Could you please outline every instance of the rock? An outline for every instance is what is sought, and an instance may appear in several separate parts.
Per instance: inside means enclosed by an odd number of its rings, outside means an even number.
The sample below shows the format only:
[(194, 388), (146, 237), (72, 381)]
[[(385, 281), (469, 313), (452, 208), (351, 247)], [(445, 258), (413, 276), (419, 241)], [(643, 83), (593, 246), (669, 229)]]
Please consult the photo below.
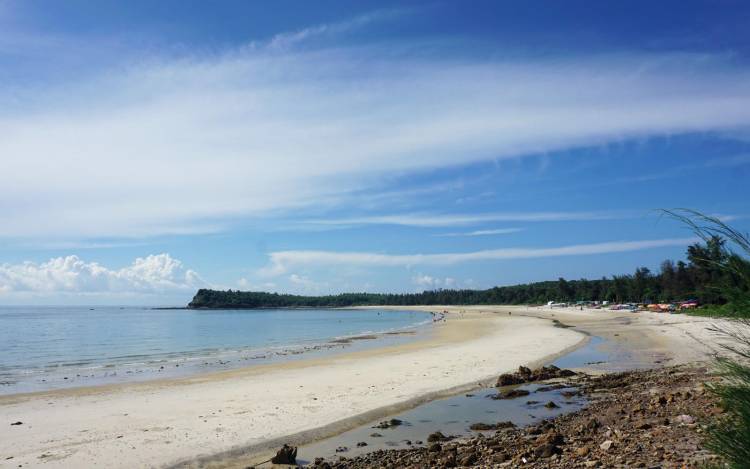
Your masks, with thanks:
[(451, 453), (449, 453), (445, 458), (441, 459), (440, 463), (440, 467), (447, 468), (456, 467), (456, 458), (455, 454)]
[(511, 399), (523, 396), (527, 396), (531, 393), (527, 390), (521, 389), (514, 389), (512, 390), (508, 390), (498, 394), (490, 396), (491, 398), (496, 400), (507, 399)]
[(560, 445), (564, 443), (564, 436), (557, 432), (551, 431), (538, 437), (536, 441), (537, 444), (545, 444)]
[(535, 392), (545, 392), (562, 389), (567, 387), (566, 385), (562, 384), (556, 384), (552, 385), (546, 386), (541, 386), (536, 389)]
[(362, 441), (356, 444), (357, 447), (364, 447), (369, 445), (366, 442)]
[(516, 425), (509, 421), (505, 421), (503, 422), (499, 422), (495, 424), (479, 423), (472, 424), (469, 428), (475, 431), (483, 431), (496, 430), (504, 428), (512, 428)]
[(270, 461), (274, 464), (281, 464), (294, 465), (296, 464), (297, 448), (289, 446), (285, 444), (283, 446)]
[(647, 430), (652, 428), (652, 425), (648, 422), (642, 420), (635, 424), (635, 428), (639, 430)]
[[(331, 469), (357, 469), (438, 468), (459, 466), (509, 468), (513, 467), (548, 468), (671, 467), (704, 467), (720, 460), (701, 446), (704, 437), (696, 416), (705, 416), (706, 422), (710, 422), (719, 403), (714, 394), (695, 392), (696, 383), (719, 382), (706, 370), (683, 367), (671, 367), (651, 370), (633, 371), (597, 376), (579, 375), (574, 384), (566, 383), (566, 389), (557, 392), (571, 391), (573, 385), (589, 398), (586, 407), (573, 413), (540, 421), (524, 429), (480, 433), (468, 438), (456, 439), (436, 431), (426, 446), (409, 446), (400, 441), (396, 447), (374, 451), (351, 458), (329, 460)], [(548, 367), (528, 372), (524, 370), (517, 375), (531, 378), (558, 373), (555, 368)], [(498, 429), (510, 423), (476, 422), (473, 429)], [(508, 388), (496, 390), (499, 395)], [(659, 401), (664, 396), (665, 405)], [(672, 425), (662, 424), (671, 421)]]
[(382, 437), (382, 434), (375, 432), (370, 434), (370, 437), (379, 438), (377, 437)]
[(493, 463), (497, 464), (505, 462), (509, 460), (509, 456), (505, 453), (504, 452), (500, 452), (495, 454), (492, 456)]
[(587, 422), (585, 426), (586, 429), (590, 430), (594, 430), (598, 429), (600, 425), (599, 421), (595, 418), (590, 418)]
[(549, 366), (544, 366), (533, 371), (527, 367), (520, 366), (517, 372), (513, 373), (507, 373), (500, 375), (496, 383), (496, 387), (519, 384), (536, 381), (546, 380), (555, 378), (568, 377), (577, 374), (570, 370), (564, 370), (552, 365)]
[(537, 458), (548, 458), (552, 456), (561, 452), (559, 448), (552, 444), (547, 443), (536, 447), (534, 450), (534, 456)]
[(313, 464), (315, 468), (320, 469), (331, 469), (331, 465), (327, 462), (323, 459), (325, 458), (317, 457), (319, 458), (315, 458), (315, 460)]
[(433, 442), (446, 441), (450, 438), (446, 437), (440, 430), (429, 435), (427, 439), (428, 442)]
[(543, 406), (549, 409), (559, 408), (559, 405), (552, 401), (550, 401)]
[(469, 426), (470, 430), (477, 431), (483, 431), (492, 430), (494, 429), (494, 425), (483, 423), (476, 423)]
[(374, 426), (373, 428), (386, 429), (391, 428), (402, 425), (404, 423), (400, 420), (394, 418), (387, 421), (383, 421)]
[(499, 376), (495, 386), (498, 387), (512, 385), (521, 384), (525, 381), (520, 377), (514, 374), (506, 373)]
[(461, 466), (472, 466), (477, 460), (478, 459), (476, 454), (472, 452), (462, 456), (458, 459), (458, 464)]

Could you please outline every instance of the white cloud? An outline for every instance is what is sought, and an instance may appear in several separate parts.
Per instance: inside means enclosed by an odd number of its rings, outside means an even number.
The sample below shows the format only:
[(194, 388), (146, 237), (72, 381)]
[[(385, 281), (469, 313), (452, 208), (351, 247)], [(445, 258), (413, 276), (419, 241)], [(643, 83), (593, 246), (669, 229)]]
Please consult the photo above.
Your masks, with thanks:
[(330, 285), (326, 282), (317, 282), (304, 275), (295, 274), (291, 274), (288, 278), (292, 286), (292, 291), (295, 291), (299, 293), (320, 293)]
[(120, 269), (110, 269), (95, 262), (87, 262), (74, 255), (54, 258), (42, 263), (26, 262), (19, 264), (0, 264), (0, 292), (9, 293), (80, 293), (84, 294), (97, 293), (157, 293), (193, 290), (206, 284), (195, 271), (185, 268), (181, 262), (164, 253), (135, 259), (131, 265)]
[(237, 285), (242, 289), (250, 291), (271, 291), (275, 289), (277, 285), (273, 282), (263, 282), (259, 284), (256, 284), (247, 279), (243, 277), (237, 281)]
[(328, 226), (385, 225), (397, 225), (419, 227), (434, 227), (463, 226), (489, 222), (539, 222), (562, 221), (602, 220), (623, 217), (623, 213), (581, 212), (509, 212), (505, 213), (451, 214), (427, 213), (412, 213), (392, 215), (379, 215), (362, 217), (340, 218), (309, 220), (305, 222), (313, 225)]
[(427, 288), (437, 288), (442, 287), (451, 288), (456, 285), (456, 279), (449, 277), (442, 278), (433, 277), (428, 275), (418, 274), (412, 278), (412, 283), (420, 287)]
[(446, 233), (435, 235), (441, 237), (465, 237), (484, 236), (502, 234), (510, 234), (520, 232), (524, 230), (524, 228), (502, 228), (500, 229), (494, 229), (478, 230), (467, 232), (462, 232)]
[(728, 157), (710, 159), (705, 162), (705, 167), (718, 167), (729, 168), (750, 165), (750, 154), (739, 154)]
[(407, 12), (403, 9), (392, 9), (390, 10), (380, 10), (361, 15), (348, 20), (334, 23), (328, 23), (301, 29), (297, 31), (286, 32), (275, 35), (268, 43), (269, 49), (278, 49), (285, 50), (318, 37), (325, 36), (335, 36), (355, 30), (359, 29), (372, 23), (394, 18)]
[(412, 254), (398, 255), (367, 252), (345, 252), (302, 250), (273, 252), (269, 254), (270, 263), (259, 272), (264, 275), (281, 275), (293, 266), (321, 266), (352, 265), (374, 267), (408, 267), (418, 265), (449, 265), (461, 263), (496, 260), (604, 254), (674, 246), (684, 246), (697, 241), (697, 238), (678, 238), (637, 241), (620, 241), (547, 248), (508, 248), (459, 253), (427, 254)]
[(419, 275), (412, 277), (412, 281), (415, 285), (427, 287), (431, 287), (435, 285), (436, 281), (440, 280), (435, 278), (428, 275), (419, 274)]
[[(750, 74), (745, 67), (718, 58), (683, 55), (625, 55), (547, 59), (492, 60), (439, 58), (428, 53), (391, 44), (387, 47), (332, 48), (303, 51), (265, 47), (247, 47), (217, 55), (146, 61), (80, 77), (79, 84), (47, 88), (0, 90), (0, 103), (15, 103), (0, 109), (0, 196), (2, 215), (0, 237), (54, 237), (141, 236), (223, 230), (234, 219), (345, 201), (348, 193), (378, 187), (384, 175), (411, 172), (656, 135), (734, 130), (750, 126)], [(448, 226), (445, 221), (432, 220), (429, 226)], [(381, 223), (405, 223), (397, 219), (382, 218)]]

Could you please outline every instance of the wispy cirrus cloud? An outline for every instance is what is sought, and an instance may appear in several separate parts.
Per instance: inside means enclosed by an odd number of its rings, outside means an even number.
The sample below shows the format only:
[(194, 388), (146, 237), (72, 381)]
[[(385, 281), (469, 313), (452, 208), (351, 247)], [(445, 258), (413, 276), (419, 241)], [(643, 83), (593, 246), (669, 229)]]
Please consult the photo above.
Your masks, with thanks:
[(274, 35), (268, 43), (259, 45), (266, 46), (272, 49), (279, 49), (284, 50), (301, 44), (316, 38), (337, 36), (360, 29), (373, 23), (390, 20), (400, 17), (408, 13), (410, 10), (403, 9), (387, 9), (374, 11), (366, 14), (360, 15), (345, 21), (322, 24), (305, 28), (295, 31), (285, 32)]
[(664, 239), (633, 241), (618, 241), (545, 248), (506, 248), (460, 253), (418, 254), (387, 254), (368, 252), (349, 252), (306, 250), (279, 251), (269, 253), (269, 264), (261, 270), (260, 274), (270, 276), (280, 275), (292, 268), (303, 266), (332, 266), (351, 265), (369, 267), (406, 267), (424, 265), (449, 265), (462, 263), (499, 260), (589, 255), (615, 253), (674, 246), (684, 246), (700, 240), (697, 238), (671, 238)]
[[(411, 213), (391, 215), (378, 215), (361, 217), (318, 219), (303, 222), (311, 225), (328, 226), (387, 225), (396, 225), (418, 227), (436, 227), (465, 226), (491, 222), (544, 222), (567, 221), (602, 220), (621, 218), (631, 216), (625, 213), (585, 212), (509, 212), (505, 213), (451, 214), (427, 213)], [(519, 230), (512, 228), (506, 234)], [(478, 235), (491, 233), (477, 231)]]
[[(266, 45), (233, 48), (215, 54), (151, 57), (81, 72), (74, 84), (49, 80), (26, 90), (22, 83), (0, 93), (0, 116), (0, 201), (18, 201), (3, 207), (0, 237), (140, 237), (212, 231), (230, 226), (232, 221), (313, 206), (346, 206), (350, 193), (381, 187), (381, 181), (394, 172), (405, 174), (636, 138), (694, 132), (725, 132), (750, 127), (750, 69), (723, 57), (676, 54), (618, 54), (561, 58), (535, 57), (497, 60), (434, 54), (433, 48), (395, 44), (348, 47), (326, 46), (307, 49), (292, 47), (309, 37), (338, 29), (332, 25), (276, 37), (285, 47)], [(414, 223), (398, 216), (362, 218), (351, 222), (447, 226), (475, 223), (482, 220), (446, 216), (424, 217)], [(487, 221), (534, 221), (519, 216), (483, 218)], [(360, 19), (348, 27), (372, 20)], [(24, 54), (23, 43), (15, 51)]]
[(525, 228), (498, 228), (500, 229), (495, 229), (477, 230), (465, 232), (457, 232), (437, 234), (434, 236), (443, 237), (464, 237), (485, 236), (505, 234), (510, 234), (520, 232), (525, 230)]

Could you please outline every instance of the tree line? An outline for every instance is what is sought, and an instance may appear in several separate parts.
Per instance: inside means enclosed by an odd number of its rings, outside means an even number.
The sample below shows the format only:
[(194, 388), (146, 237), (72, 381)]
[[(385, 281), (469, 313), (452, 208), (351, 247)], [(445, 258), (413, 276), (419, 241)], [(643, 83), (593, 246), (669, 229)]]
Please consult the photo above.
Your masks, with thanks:
[(549, 301), (565, 302), (588, 301), (633, 302), (637, 303), (666, 302), (694, 299), (703, 304), (724, 304), (729, 300), (725, 293), (727, 285), (742, 288), (747, 288), (731, 269), (725, 268), (728, 263), (741, 262), (746, 268), (749, 262), (743, 258), (738, 258), (726, 249), (724, 238), (713, 236), (700, 243), (693, 244), (687, 248), (686, 261), (665, 260), (660, 266), (658, 274), (645, 267), (638, 267), (632, 275), (617, 275), (596, 280), (567, 280), (545, 281), (509, 286), (496, 287), (484, 290), (456, 289), (443, 289), (412, 293), (395, 294), (383, 293), (348, 293), (320, 296), (306, 296), (265, 292), (227, 291), (200, 289), (189, 304), (188, 308), (265, 308), (288, 307), (340, 307), (374, 305), (427, 305), (540, 304)]

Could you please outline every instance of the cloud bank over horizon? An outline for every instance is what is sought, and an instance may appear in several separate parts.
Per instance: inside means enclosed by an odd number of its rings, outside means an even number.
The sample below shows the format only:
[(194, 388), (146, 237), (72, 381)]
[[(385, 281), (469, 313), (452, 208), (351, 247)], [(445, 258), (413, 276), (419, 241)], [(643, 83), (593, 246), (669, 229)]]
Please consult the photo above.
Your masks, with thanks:
[[(208, 283), (196, 271), (186, 268), (181, 261), (163, 253), (135, 259), (130, 265), (117, 269), (109, 268), (94, 262), (87, 262), (75, 255), (53, 258), (43, 263), (25, 262), (18, 264), (0, 264), (0, 298), (16, 296), (41, 297), (68, 294), (91, 296), (125, 296), (137, 294), (155, 295), (180, 292), (188, 295), (199, 288), (228, 288)], [(344, 266), (409, 268), (416, 266), (448, 266), (457, 264), (497, 260), (541, 258), (600, 254), (635, 251), (671, 246), (685, 246), (699, 240), (696, 238), (680, 238), (634, 241), (623, 241), (565, 246), (550, 248), (506, 248), (460, 253), (426, 254), (390, 254), (359, 252), (310, 251), (282, 251), (269, 253), (269, 264), (258, 272), (260, 279), (287, 275), (287, 281), (301, 293), (320, 294), (331, 288), (330, 283), (316, 281), (292, 270), (298, 268)], [(425, 288), (453, 287), (458, 285), (457, 279), (450, 277), (440, 278), (421, 273), (411, 277), (412, 284)], [(243, 289), (277, 290), (277, 283), (266, 281), (255, 284), (243, 277), (235, 282)], [(467, 287), (473, 284), (464, 282)]]
[(151, 294), (155, 295), (179, 291), (188, 292), (208, 285), (195, 271), (185, 268), (181, 261), (173, 258), (168, 254), (163, 253), (142, 258), (136, 258), (131, 265), (118, 269), (111, 269), (94, 262), (87, 262), (74, 255), (54, 258), (42, 263), (26, 262), (19, 264), (0, 264), (0, 297), (12, 294), (45, 296), (65, 293), (86, 295), (135, 294)]

